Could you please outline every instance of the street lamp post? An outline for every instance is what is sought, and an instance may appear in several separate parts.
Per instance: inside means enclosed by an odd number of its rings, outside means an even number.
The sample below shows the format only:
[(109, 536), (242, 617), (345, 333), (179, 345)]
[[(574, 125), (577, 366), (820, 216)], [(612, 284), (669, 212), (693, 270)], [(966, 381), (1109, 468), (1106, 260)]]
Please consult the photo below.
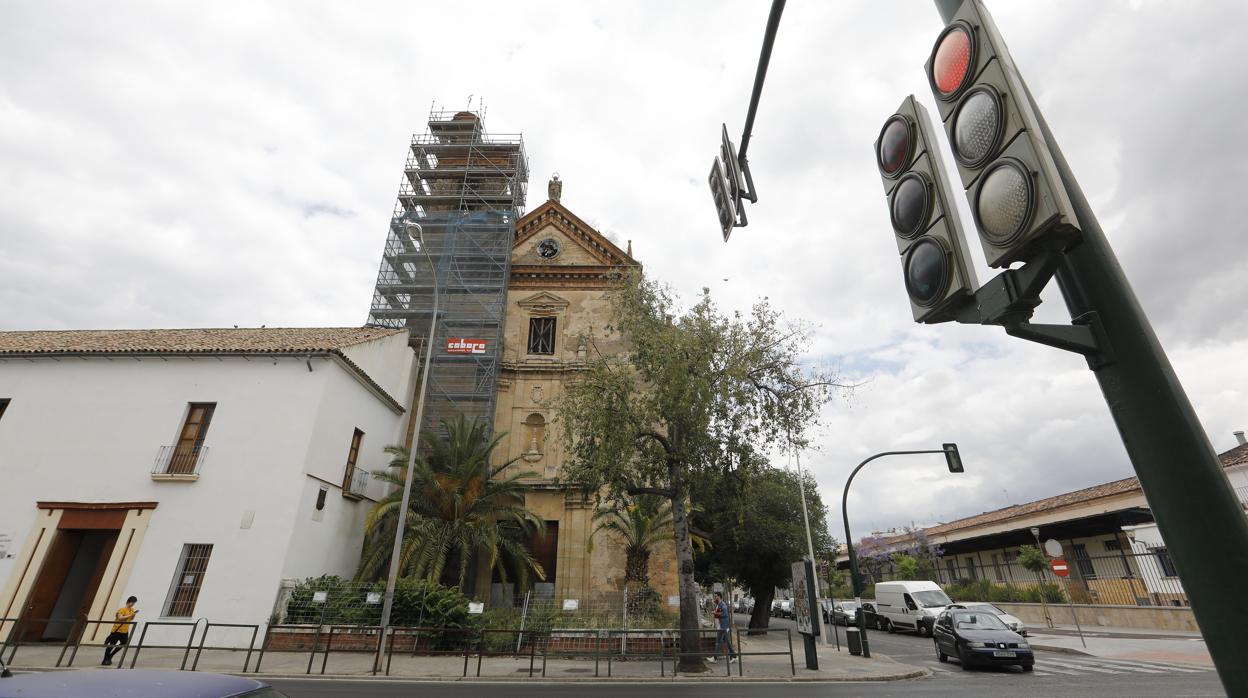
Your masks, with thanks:
[(433, 306), (420, 385), (415, 417), (415, 432), (408, 456), (407, 469), (404, 476), (403, 491), (398, 517), (394, 542), (385, 591), (380, 625), (383, 630), (390, 624), (391, 615), (399, 567), (407, 513), (411, 494), (412, 474), (416, 454), (419, 444), (426, 395), (438, 315), (439, 301), (437, 270), (423, 240), (423, 227), (404, 219), (401, 224), (405, 230), (416, 229), (420, 248), (430, 266), (433, 286)]
[(959, 452), (956, 444), (945, 443), (940, 450), (889, 451), (876, 454), (862, 461), (851, 473), (844, 488), (842, 505), (844, 526), (854, 597), (858, 607), (856, 618), (862, 650), (864, 658), (870, 658), (869, 644), (867, 639), (864, 613), (862, 609), (861, 595), (862, 585), (850, 530), (847, 507), (848, 491), (854, 477), (866, 464), (878, 458), (891, 455), (928, 454), (941, 453), (945, 455), (948, 468), (951, 473), (960, 473), (964, 471)]
[[(800, 451), (795, 450), (795, 455), (802, 508), (808, 553), (812, 563), (817, 572), (818, 565), (813, 546), (813, 542), (809, 520), (808, 510), (800, 461)], [(818, 616), (822, 630), (823, 644), (826, 646), (831, 644), (831, 639), (823, 621), (822, 607), (818, 611)], [(818, 599), (820, 587), (819, 580), (816, 571), (816, 600)]]

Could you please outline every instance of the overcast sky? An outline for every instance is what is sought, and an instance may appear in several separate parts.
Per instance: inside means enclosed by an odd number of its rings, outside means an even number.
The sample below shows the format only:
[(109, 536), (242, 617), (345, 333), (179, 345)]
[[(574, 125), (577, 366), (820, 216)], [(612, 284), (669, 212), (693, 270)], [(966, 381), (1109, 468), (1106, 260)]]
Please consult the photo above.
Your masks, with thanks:
[[(1007, 337), (999, 328), (912, 323), (871, 146), (883, 122), (910, 92), (936, 113), (922, 66), (942, 25), (931, 2), (790, 0), (784, 14), (749, 153), (760, 201), (749, 209), (750, 224), (722, 243), (705, 179), (724, 121), (739, 139), (770, 2), (340, 2), (0, 2), (0, 329), (359, 325), (364, 323), (410, 135), (422, 131), (430, 108), (484, 107), (491, 133), (523, 133), (532, 167), (528, 208), (542, 204), (550, 172), (562, 174), (565, 205), (619, 241), (631, 240), (647, 271), (691, 299), (706, 285), (726, 308), (744, 308), (764, 294), (789, 315), (819, 324), (813, 360), (837, 367), (862, 388), (830, 405), (814, 451), (805, 456), (834, 512), (849, 468), (872, 452), (960, 443), (967, 473), (950, 477), (939, 456), (875, 462), (859, 476), (849, 503), (856, 531), (943, 521), (1131, 475), (1129, 463), (1093, 376), (1080, 357)], [(1247, 265), (1240, 205), (1248, 169), (1236, 128), (1248, 99), (1240, 33), (1248, 23), (1248, 2), (999, 2), (989, 5), (1219, 453), (1234, 445), (1232, 430), (1248, 427)], [(1054, 288), (1037, 319), (1068, 320)], [(970, 245), (981, 281), (992, 276), (974, 239)]]

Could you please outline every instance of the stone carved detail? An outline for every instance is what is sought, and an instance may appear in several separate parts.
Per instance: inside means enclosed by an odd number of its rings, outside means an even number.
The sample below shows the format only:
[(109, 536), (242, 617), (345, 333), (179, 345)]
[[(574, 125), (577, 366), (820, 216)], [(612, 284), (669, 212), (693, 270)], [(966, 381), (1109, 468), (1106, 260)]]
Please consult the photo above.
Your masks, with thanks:
[[(540, 404), (544, 397), (544, 391), (542, 386), (534, 386), (530, 392), (530, 398), (533, 403)], [(536, 451), (536, 448), (532, 449)]]

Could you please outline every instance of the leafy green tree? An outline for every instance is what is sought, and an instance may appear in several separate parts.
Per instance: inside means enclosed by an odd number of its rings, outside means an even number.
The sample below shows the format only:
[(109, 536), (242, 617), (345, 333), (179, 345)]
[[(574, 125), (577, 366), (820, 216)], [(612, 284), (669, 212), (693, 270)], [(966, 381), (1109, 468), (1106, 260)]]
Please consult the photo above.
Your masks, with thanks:
[(1030, 545), (1022, 545), (1019, 550), (1018, 562), (1023, 568), (1035, 573), (1040, 573), (1048, 567), (1048, 558), (1038, 547)]
[[(711, 538), (712, 546), (696, 556), (699, 575), (705, 579), (735, 578), (750, 590), (755, 602), (749, 625), (752, 632), (766, 629), (770, 621), (770, 609), (775, 587), (788, 587), (791, 582), (791, 565), (808, 554), (797, 474), (785, 470), (764, 468), (754, 472), (703, 476), (696, 479), (693, 494), (705, 510), (694, 514), (694, 524)], [(826, 527), (827, 508), (821, 501), (814, 478), (805, 473), (805, 487), (816, 559), (833, 558), (836, 544)]]
[[(490, 456), (506, 434), (487, 440), (484, 423), (466, 420), (462, 415), (452, 422), (441, 422), (446, 436), (427, 431), (421, 437), (426, 451), (416, 453), (410, 501), (400, 559), (400, 575), (469, 588), (470, 570), (480, 557), (486, 559), (486, 572), (495, 571), (506, 581), (513, 574), (521, 586), (527, 586), (530, 571), (543, 580), (546, 574), (522, 543), (528, 535), (545, 535), (545, 522), (524, 505), (523, 487), (518, 480), (534, 475), (528, 472), (507, 473), (508, 461), (491, 473)], [(392, 445), (385, 450), (393, 456), (388, 469), (373, 471), (373, 477), (396, 486), (388, 495), (376, 503), (365, 520), (365, 545), (356, 580), (370, 580), (382, 577), (388, 570), (402, 497), (402, 488), (408, 465), (408, 448)]]
[(908, 554), (900, 553), (893, 556), (893, 562), (895, 569), (896, 578), (902, 580), (913, 580), (920, 579), (920, 564), (918, 559)]
[[(634, 275), (611, 292), (611, 336), (627, 341), (627, 352), (598, 352), (598, 336), (584, 338), (594, 349), (577, 381), (566, 386), (557, 413), (569, 456), (563, 467), (565, 479), (595, 492), (606, 486), (613, 497), (641, 493), (659, 494), (671, 501), (679, 582), (682, 644), (695, 647), (698, 636), (697, 590), (689, 523), (690, 476), (705, 470), (732, 471), (758, 450), (782, 446), (785, 441), (801, 444), (807, 428), (817, 421), (819, 408), (837, 385), (830, 377), (802, 370), (802, 352), (811, 339), (809, 327), (787, 321), (763, 299), (747, 314), (721, 315), (706, 290), (692, 307), (682, 311), (666, 289)], [(705, 668), (700, 658), (688, 657), (681, 660), (687, 671)]]

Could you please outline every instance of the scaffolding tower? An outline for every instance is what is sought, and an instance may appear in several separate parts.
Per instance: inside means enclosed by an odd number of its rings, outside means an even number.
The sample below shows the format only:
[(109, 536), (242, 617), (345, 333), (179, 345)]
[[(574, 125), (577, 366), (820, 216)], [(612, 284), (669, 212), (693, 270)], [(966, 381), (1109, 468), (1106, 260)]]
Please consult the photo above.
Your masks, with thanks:
[(483, 422), (492, 433), (501, 357), (511, 254), (516, 225), (525, 202), (529, 166), (520, 134), (487, 135), (480, 114), (471, 111), (447, 112), (434, 110), (430, 113), (427, 133), (413, 136), (384, 251), (369, 316), (369, 325), (409, 329), (413, 346), (422, 358), (434, 307), (435, 285), (438, 296), (438, 311), (422, 429), (440, 432), (442, 420), (451, 421), (460, 415)]

